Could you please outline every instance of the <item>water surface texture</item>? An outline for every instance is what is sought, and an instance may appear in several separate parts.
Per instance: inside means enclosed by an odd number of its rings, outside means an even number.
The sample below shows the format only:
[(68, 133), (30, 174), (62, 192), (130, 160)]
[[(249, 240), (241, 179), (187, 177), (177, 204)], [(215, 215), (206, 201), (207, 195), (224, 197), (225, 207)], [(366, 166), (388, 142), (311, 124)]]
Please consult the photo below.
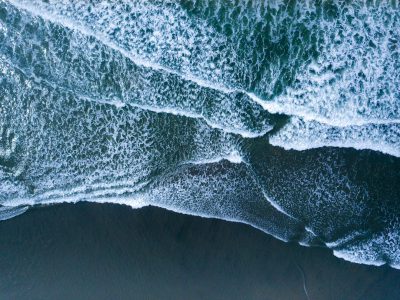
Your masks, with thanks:
[(32, 206), (79, 201), (126, 204), (136, 208), (152, 205), (187, 214), (224, 219), (249, 224), (281, 240), (330, 247), (335, 255), (354, 262), (400, 268), (400, 11), (396, 1), (237, 1), (141, 1), (0, 0), (0, 221), (22, 214)]

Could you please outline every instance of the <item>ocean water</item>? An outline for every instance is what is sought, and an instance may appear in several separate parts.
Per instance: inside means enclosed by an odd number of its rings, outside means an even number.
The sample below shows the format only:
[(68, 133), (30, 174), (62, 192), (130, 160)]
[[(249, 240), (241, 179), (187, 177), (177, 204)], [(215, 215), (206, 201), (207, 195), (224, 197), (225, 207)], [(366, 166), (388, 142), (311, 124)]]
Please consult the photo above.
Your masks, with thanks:
[(327, 246), (337, 256), (353, 262), (400, 268), (400, 12), (397, 1), (268, 1), (234, 0), (172, 1), (104, 1), (0, 0), (0, 220), (16, 217), (31, 208), (65, 202), (73, 203), (81, 201), (125, 204), (135, 208), (151, 205), (187, 214), (216, 218), (249, 224), (281, 240), (297, 242), (305, 246)]
[(307, 248), (291, 243), (285, 243), (243, 224), (180, 214), (154, 207), (147, 207), (134, 210), (122, 205), (81, 202), (77, 204), (64, 204), (42, 207), (34, 207), (21, 216), (0, 223), (0, 299), (15, 299), (19, 300), (48, 299), (68, 300), (73, 299), (172, 299), (208, 299), (212, 300), (271, 299), (305, 300), (312, 299), (340, 299), (397, 300), (400, 289), (400, 271), (389, 267), (377, 267), (351, 263), (335, 258), (328, 249), (317, 247)]

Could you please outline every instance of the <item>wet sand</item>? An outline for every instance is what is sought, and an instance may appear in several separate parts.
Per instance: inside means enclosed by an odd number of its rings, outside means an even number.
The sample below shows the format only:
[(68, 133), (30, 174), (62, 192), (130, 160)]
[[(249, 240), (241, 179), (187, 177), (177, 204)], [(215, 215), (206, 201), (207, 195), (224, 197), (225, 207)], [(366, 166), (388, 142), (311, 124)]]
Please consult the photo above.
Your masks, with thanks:
[(183, 215), (152, 207), (134, 210), (126, 206), (80, 203), (35, 208), (20, 216), (0, 223), (0, 299), (308, 299), (400, 299), (400, 271), (385, 267), (376, 267), (354, 264), (334, 257), (329, 250), (320, 248), (308, 248), (281, 242), (247, 225)]

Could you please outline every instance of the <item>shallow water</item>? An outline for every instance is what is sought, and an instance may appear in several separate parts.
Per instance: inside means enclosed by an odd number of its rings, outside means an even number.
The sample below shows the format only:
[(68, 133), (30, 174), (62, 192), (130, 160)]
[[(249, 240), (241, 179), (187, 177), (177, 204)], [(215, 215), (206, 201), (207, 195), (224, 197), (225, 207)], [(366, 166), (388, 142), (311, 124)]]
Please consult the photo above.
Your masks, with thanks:
[(35, 208), (20, 216), (0, 223), (0, 298), (8, 299), (187, 299), (307, 299), (304, 286), (310, 299), (397, 299), (400, 292), (400, 275), (398, 271), (388, 267), (375, 267), (349, 263), (331, 255), (327, 249), (301, 247), (292, 243), (283, 243), (246, 225), (178, 214), (150, 206), (136, 211), (124, 206), (81, 203), (75, 205), (67, 204)]
[(400, 93), (398, 86), (400, 75), (400, 11), (394, 3), (371, 3), (367, 1), (316, 1), (312, 4), (300, 1), (129, 1), (113, 2), (0, 0), (0, 220), (15, 217), (38, 205), (83, 201), (126, 204), (135, 208), (152, 205), (183, 213), (246, 223), (282, 240), (309, 246), (325, 246), (333, 249), (335, 255), (359, 263), (400, 267)]

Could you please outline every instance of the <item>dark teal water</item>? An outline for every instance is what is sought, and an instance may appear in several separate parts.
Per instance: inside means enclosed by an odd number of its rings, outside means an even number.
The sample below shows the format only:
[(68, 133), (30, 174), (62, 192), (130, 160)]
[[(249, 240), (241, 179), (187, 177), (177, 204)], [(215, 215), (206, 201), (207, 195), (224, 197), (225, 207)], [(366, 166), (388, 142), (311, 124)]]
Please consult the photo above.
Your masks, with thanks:
[(397, 299), (400, 291), (399, 271), (388, 267), (376, 267), (350, 263), (334, 257), (327, 249), (302, 247), (292, 243), (284, 243), (246, 225), (218, 220), (183, 215), (152, 207), (134, 210), (124, 206), (81, 203), (75, 205), (67, 204), (33, 208), (21, 216), (0, 223), (0, 298), (8, 299), (162, 299), (309, 299), (330, 299)]
[(332, 249), (335, 255), (361, 264), (400, 266), (400, 71), (400, 12), (396, 2), (342, 1), (154, 1), (80, 1), (0, 0), (0, 220), (10, 219), (41, 205), (83, 201), (126, 204), (135, 208), (151, 205), (187, 214), (211, 217), (249, 224), (279, 239), (309, 246), (323, 246)]

